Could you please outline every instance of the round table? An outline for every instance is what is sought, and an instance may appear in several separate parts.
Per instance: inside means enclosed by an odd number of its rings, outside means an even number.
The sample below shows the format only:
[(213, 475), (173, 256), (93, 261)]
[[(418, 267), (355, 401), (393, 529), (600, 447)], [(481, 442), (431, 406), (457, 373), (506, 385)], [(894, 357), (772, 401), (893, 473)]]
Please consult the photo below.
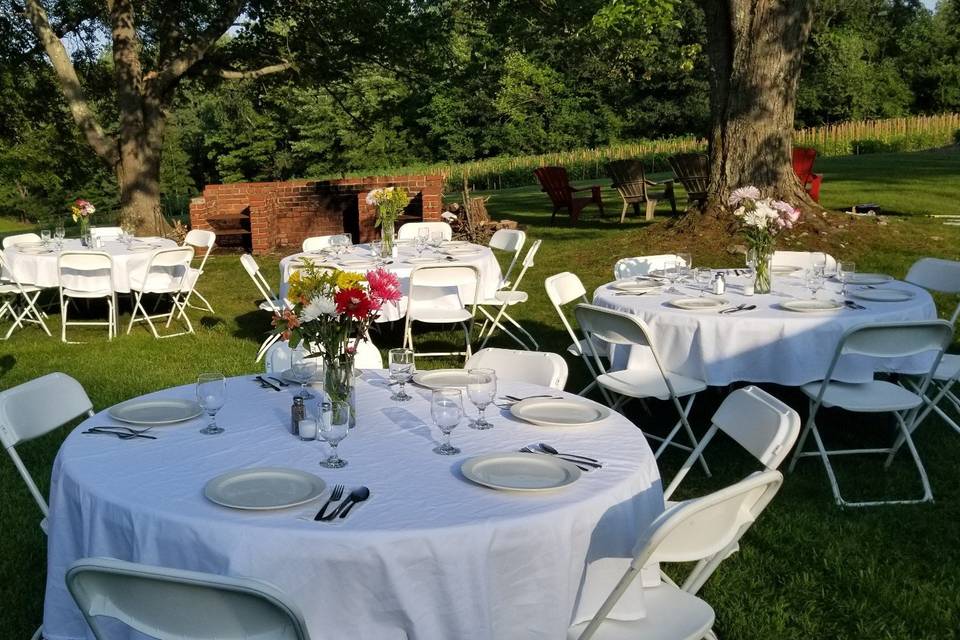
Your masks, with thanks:
[[(137, 238), (130, 247), (118, 240), (104, 240), (102, 248), (92, 249), (82, 246), (80, 239), (65, 239), (63, 245), (65, 251), (101, 251), (111, 254), (113, 261), (114, 290), (119, 293), (130, 293), (130, 274), (145, 268), (153, 252), (158, 249), (176, 247), (176, 243), (172, 240), (159, 238)], [(58, 253), (52, 241), (48, 248), (11, 246), (5, 250), (9, 268), (22, 284), (29, 284), (39, 287), (58, 287), (60, 283), (58, 271)], [(70, 284), (71, 288), (83, 290), (83, 277), (76, 277)]]
[[(669, 301), (681, 297), (697, 297), (700, 291), (689, 285), (680, 285), (677, 293), (648, 293), (644, 295), (622, 295), (608, 283), (594, 291), (594, 304), (635, 314), (647, 323), (665, 368), (673, 372), (703, 380), (710, 386), (722, 386), (741, 381), (796, 386), (823, 379), (841, 336), (848, 329), (860, 323), (926, 320), (937, 318), (936, 306), (928, 292), (908, 283), (894, 281), (879, 286), (912, 292), (913, 298), (904, 302), (875, 302), (850, 297), (850, 293), (862, 287), (848, 286), (848, 298), (865, 307), (861, 310), (844, 309), (817, 313), (797, 313), (780, 307), (785, 300), (811, 298), (799, 277), (775, 276), (771, 294), (743, 296), (746, 278), (733, 276), (727, 279), (727, 289), (723, 297), (732, 305), (757, 305), (754, 310), (720, 314), (716, 311), (689, 311), (670, 306)], [(926, 373), (933, 361), (926, 357), (880, 361), (853, 356), (841, 359), (833, 378), (846, 382), (864, 382), (872, 379), (875, 370), (909, 373)], [(619, 348), (614, 355), (614, 368), (655, 367), (647, 348), (631, 348), (628, 354)], [(828, 281), (817, 298), (841, 300), (839, 283)]]
[[(441, 247), (439, 251), (427, 249), (418, 257), (412, 243), (397, 241), (398, 257), (384, 267), (399, 277), (403, 297), (397, 305), (384, 305), (376, 322), (396, 321), (405, 317), (410, 274), (415, 267), (425, 264), (468, 265), (477, 267), (480, 278), (479, 300), (491, 299), (502, 284), (501, 268), (490, 247), (460, 242), (454, 244), (463, 247), (469, 245), (474, 251), (467, 253), (450, 253), (448, 248)], [(298, 253), (284, 258), (280, 261), (281, 281), (280, 296), (286, 298), (288, 277), (301, 265), (301, 258), (309, 258), (317, 264), (336, 267), (349, 271), (364, 271), (377, 268), (369, 244), (354, 245), (338, 259), (328, 250)]]
[[(487, 410), (495, 428), (478, 432), (461, 423), (451, 440), (463, 453), (448, 457), (431, 452), (440, 437), (429, 416), (429, 391), (411, 385), (412, 402), (391, 402), (385, 371), (370, 370), (358, 382), (358, 425), (338, 447), (348, 466), (332, 471), (317, 465), (329, 448), (321, 442), (302, 442), (287, 431), (293, 385), (281, 392), (262, 388), (249, 376), (228, 379), (228, 402), (216, 418), (227, 431), (214, 437), (199, 434), (205, 418), (151, 429), (156, 441), (80, 433), (91, 425), (118, 424), (103, 411), (83, 423), (67, 437), (56, 459), (52, 475), (44, 636), (53, 640), (85, 638), (85, 624), (64, 586), (65, 571), (78, 557), (103, 556), (162, 566), (263, 579), (278, 586), (302, 611), (314, 640), (341, 638), (496, 639), (563, 638), (568, 625), (591, 617), (627, 567), (639, 534), (663, 509), (662, 488), (653, 454), (637, 427), (617, 413), (591, 426), (544, 428), (517, 421), (506, 411)], [(312, 472), (328, 483), (370, 487), (371, 498), (335, 524), (311, 521), (324, 498), (300, 507), (259, 512), (224, 508), (204, 499), (203, 488), (211, 478), (232, 469), (280, 466)], [(466, 480), (458, 471), (464, 459), (484, 453), (517, 451), (521, 446), (542, 441), (601, 460), (604, 466), (562, 489), (536, 493), (491, 490)], [(502, 383), (499, 392), (520, 395), (560, 393), (534, 385)], [(625, 598), (620, 617), (644, 616), (642, 597)], [(193, 398), (193, 384), (144, 396), (158, 398)], [(655, 567), (644, 578), (656, 582)]]

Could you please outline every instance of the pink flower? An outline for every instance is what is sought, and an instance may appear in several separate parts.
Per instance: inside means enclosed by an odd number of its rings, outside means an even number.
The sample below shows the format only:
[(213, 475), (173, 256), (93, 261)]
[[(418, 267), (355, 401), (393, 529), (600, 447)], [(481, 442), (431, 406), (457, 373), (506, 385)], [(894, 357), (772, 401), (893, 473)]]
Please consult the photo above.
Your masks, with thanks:
[(381, 268), (379, 269), (367, 272), (366, 277), (369, 287), (370, 297), (380, 305), (386, 302), (397, 302), (401, 299), (402, 295), (400, 288), (399, 280), (396, 275), (391, 272)]
[(731, 206), (737, 206), (743, 199), (758, 200), (761, 195), (759, 189), (753, 186), (748, 186), (746, 187), (741, 187), (734, 190), (729, 197), (728, 204)]

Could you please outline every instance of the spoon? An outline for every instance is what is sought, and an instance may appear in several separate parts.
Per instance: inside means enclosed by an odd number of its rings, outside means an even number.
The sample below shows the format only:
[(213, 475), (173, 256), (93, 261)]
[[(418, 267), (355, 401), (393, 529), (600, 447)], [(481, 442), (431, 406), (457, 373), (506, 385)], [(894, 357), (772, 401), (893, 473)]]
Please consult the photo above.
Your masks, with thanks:
[(560, 455), (573, 458), (577, 458), (594, 463), (599, 463), (599, 461), (589, 457), (566, 453), (562, 454), (556, 449), (547, 443), (539, 443), (538, 448), (547, 453), (554, 455)]
[(349, 502), (349, 504), (340, 515), (340, 518), (345, 518), (353, 506), (358, 503), (366, 500), (370, 497), (370, 492), (368, 488), (363, 486), (353, 491), (352, 491), (345, 502)]

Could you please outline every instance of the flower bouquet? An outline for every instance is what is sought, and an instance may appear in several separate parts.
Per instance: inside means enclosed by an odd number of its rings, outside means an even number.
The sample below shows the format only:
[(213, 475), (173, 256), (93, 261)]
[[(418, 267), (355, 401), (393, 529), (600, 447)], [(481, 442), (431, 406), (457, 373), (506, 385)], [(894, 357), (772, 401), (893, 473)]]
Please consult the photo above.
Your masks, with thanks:
[(769, 293), (771, 289), (771, 260), (774, 252), (775, 236), (783, 230), (792, 228), (800, 216), (800, 211), (788, 203), (770, 198), (761, 198), (760, 190), (753, 186), (737, 188), (731, 194), (728, 202), (731, 207), (735, 207), (733, 213), (739, 220), (748, 245), (749, 257), (755, 272), (755, 293)]
[(381, 256), (390, 257), (393, 251), (395, 228), (395, 221), (409, 203), (409, 193), (402, 187), (390, 187), (372, 189), (366, 196), (366, 204), (377, 207), (377, 214), (374, 226), (382, 227), (381, 236)]
[(353, 394), (353, 365), (358, 341), (366, 339), (370, 327), (385, 304), (399, 302), (401, 293), (398, 277), (382, 268), (362, 274), (318, 266), (308, 259), (302, 259), (303, 267), (293, 273), (288, 280), (288, 299), (293, 302), (292, 308), (285, 309), (273, 319), (274, 331), (294, 349), (303, 342), (308, 351), (319, 351), (315, 356), (323, 358), (325, 367), (325, 391), (331, 401), (347, 401), (351, 408), (350, 426), (355, 424), (355, 410)]
[(90, 218), (96, 210), (95, 206), (87, 200), (81, 199), (77, 199), (70, 207), (73, 221), (79, 224), (81, 240), (83, 244), (89, 244), (89, 232)]

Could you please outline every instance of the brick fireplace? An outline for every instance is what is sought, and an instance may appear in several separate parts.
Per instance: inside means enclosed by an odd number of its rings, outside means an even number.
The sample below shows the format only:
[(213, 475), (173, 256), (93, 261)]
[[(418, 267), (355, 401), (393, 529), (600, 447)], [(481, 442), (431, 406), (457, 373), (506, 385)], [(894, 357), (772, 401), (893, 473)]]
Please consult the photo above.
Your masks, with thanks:
[(379, 237), (379, 230), (374, 228), (375, 208), (366, 204), (366, 195), (374, 188), (390, 186), (405, 187), (410, 194), (410, 203), (398, 224), (414, 220), (440, 220), (443, 180), (441, 175), (413, 175), (409, 176), (382, 176), (320, 181), (299, 181), (221, 184), (206, 185), (201, 196), (193, 199), (190, 205), (191, 228), (212, 230), (217, 233), (217, 244), (223, 246), (240, 246), (255, 254), (299, 250), (303, 240), (311, 236), (350, 233), (355, 242), (365, 242)]

